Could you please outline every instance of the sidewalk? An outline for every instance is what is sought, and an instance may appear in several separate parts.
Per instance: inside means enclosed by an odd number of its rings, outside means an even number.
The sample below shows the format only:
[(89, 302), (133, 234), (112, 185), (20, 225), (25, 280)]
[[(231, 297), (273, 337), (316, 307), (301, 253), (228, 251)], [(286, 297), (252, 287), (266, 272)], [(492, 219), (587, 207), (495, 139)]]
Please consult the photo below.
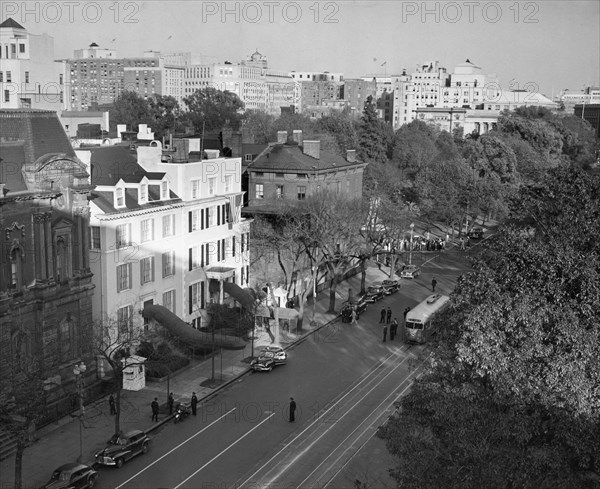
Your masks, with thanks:
[[(190, 367), (176, 374), (169, 379), (161, 382), (147, 382), (145, 388), (139, 391), (121, 391), (121, 430), (125, 432), (135, 429), (151, 432), (172, 419), (163, 407), (157, 423), (152, 423), (150, 405), (155, 396), (164, 407), (169, 390), (173, 393), (176, 401), (189, 403), (192, 392), (196, 392), (200, 404), (208, 400), (220, 390), (250, 371), (248, 359), (251, 355), (251, 343), (242, 350), (223, 350), (214, 357), (214, 378), (220, 382), (213, 388), (200, 385), (213, 378), (212, 359), (202, 360), (193, 359)], [(81, 428), (83, 438), (83, 463), (92, 464), (94, 453), (102, 448), (114, 432), (114, 417), (109, 414), (108, 397), (85, 406), (85, 420), (80, 428), (79, 417), (68, 416), (37, 431), (38, 440), (25, 450), (23, 460), (23, 489), (38, 488), (49, 479), (54, 469), (79, 457), (79, 440)], [(303, 335), (282, 334), (279, 343), (285, 348), (338, 318), (326, 313), (329, 302), (329, 290), (325, 290), (317, 296), (314, 321), (312, 321), (312, 303), (305, 305)], [(12, 489), (14, 485), (14, 465), (15, 459), (14, 455), (0, 462), (0, 489)], [(338, 311), (342, 302), (346, 300), (349, 287), (355, 293), (360, 292), (361, 273), (338, 284), (336, 306)], [(388, 278), (384, 271), (388, 268), (369, 267), (367, 271), (366, 284)], [(271, 341), (265, 333), (254, 341), (254, 354)]]

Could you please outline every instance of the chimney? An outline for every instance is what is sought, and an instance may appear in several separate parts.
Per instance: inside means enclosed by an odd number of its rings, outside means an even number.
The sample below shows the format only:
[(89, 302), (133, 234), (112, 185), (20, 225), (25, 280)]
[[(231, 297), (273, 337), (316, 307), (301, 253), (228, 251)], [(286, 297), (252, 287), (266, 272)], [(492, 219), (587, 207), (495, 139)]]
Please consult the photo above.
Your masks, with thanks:
[(277, 131), (277, 143), (280, 144), (285, 144), (287, 141), (287, 131)]
[(303, 142), (303, 153), (316, 159), (320, 159), (320, 141), (314, 140), (309, 141), (308, 139)]
[(346, 152), (346, 160), (351, 163), (357, 162), (356, 161), (356, 150), (352, 149), (353, 150), (347, 149)]
[(297, 143), (300, 146), (304, 145), (303, 144), (303, 135), (302, 130), (293, 130), (293, 141)]

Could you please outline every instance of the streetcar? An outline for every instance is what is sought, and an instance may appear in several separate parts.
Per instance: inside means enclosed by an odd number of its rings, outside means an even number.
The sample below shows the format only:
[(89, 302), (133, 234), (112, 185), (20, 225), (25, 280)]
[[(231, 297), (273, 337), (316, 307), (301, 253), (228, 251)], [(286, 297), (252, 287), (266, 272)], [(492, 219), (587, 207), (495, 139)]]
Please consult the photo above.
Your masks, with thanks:
[(434, 294), (429, 296), (407, 313), (405, 323), (405, 342), (423, 344), (441, 327), (439, 317), (442, 313), (450, 304), (450, 297), (439, 294)]

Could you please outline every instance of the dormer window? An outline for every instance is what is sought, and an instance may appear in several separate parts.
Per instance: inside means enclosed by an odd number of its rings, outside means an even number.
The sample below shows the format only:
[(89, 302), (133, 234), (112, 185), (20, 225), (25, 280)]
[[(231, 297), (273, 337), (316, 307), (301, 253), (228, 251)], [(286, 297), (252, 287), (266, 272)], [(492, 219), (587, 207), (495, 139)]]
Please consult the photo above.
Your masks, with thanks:
[(142, 184), (140, 185), (139, 202), (141, 204), (146, 203), (148, 199), (148, 185), (146, 184)]
[(125, 205), (124, 189), (122, 188), (116, 188), (116, 206), (117, 208), (124, 207)]
[(163, 181), (162, 183), (161, 181), (161, 200), (167, 200), (169, 197), (169, 192), (168, 183), (167, 181)]

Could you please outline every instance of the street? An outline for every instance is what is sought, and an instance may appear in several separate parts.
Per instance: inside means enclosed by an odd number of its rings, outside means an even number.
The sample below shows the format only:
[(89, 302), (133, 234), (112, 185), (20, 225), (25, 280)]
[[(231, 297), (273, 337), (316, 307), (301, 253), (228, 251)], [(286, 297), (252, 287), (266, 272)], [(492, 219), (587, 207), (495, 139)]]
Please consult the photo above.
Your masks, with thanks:
[[(120, 469), (102, 468), (98, 487), (105, 488), (266, 488), (347, 488), (343, 473), (351, 469), (353, 460), (392, 410), (393, 403), (409, 389), (426, 354), (425, 347), (404, 345), (398, 340), (382, 342), (382, 325), (378, 323), (381, 308), (391, 306), (393, 316), (402, 319), (402, 312), (407, 305), (411, 307), (430, 293), (431, 275), (436, 274), (441, 292), (448, 292), (458, 273), (465, 270), (443, 257), (443, 266), (434, 260), (423, 265), (423, 275), (415, 280), (403, 280), (401, 290), (370, 306), (356, 325), (336, 322), (318, 331), (290, 349), (287, 365), (279, 366), (269, 373), (253, 373), (245, 376), (210, 402), (201, 406), (196, 417), (191, 416), (179, 425), (167, 424), (153, 436), (153, 446), (148, 454), (136, 457)], [(289, 422), (289, 397), (294, 397), (298, 406), (295, 423)]]

